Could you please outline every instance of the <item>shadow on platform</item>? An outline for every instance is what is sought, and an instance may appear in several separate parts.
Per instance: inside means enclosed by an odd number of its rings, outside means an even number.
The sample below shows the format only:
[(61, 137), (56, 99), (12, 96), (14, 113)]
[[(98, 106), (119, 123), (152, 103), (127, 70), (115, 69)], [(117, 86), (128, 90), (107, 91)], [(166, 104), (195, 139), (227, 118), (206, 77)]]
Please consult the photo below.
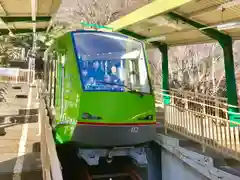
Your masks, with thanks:
[(42, 180), (42, 172), (40, 154), (40, 143), (37, 143), (33, 144), (33, 152), (27, 154), (22, 156), (9, 159), (8, 158), (11, 154), (6, 153), (1, 155), (1, 157), (8, 160), (2, 161), (4, 162), (0, 162), (0, 179), (3, 180), (12, 180), (14, 175), (13, 173), (15, 165), (17, 161), (17, 159), (19, 159), (23, 161), (23, 165), (21, 174), (20, 175), (21, 178), (19, 179), (29, 180), (33, 180), (31, 179), (38, 180)]

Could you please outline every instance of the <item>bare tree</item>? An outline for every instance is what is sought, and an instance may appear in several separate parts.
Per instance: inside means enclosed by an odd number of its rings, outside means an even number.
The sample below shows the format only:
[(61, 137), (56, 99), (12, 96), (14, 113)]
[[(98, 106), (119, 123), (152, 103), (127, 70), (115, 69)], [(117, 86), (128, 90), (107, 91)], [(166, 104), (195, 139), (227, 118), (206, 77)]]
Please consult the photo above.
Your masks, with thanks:
[(101, 25), (106, 25), (124, 15), (150, 2), (152, 0), (100, 0), (102, 1), (96, 0), (64, 0), (56, 17), (55, 21), (58, 25), (63, 23), (68, 26), (80, 27), (79, 26), (81, 21), (87, 22), (90, 23), (95, 23)]
[[(195, 45), (174, 47), (170, 48), (169, 53), (169, 79), (170, 87), (189, 91), (201, 93), (205, 93), (211, 95), (219, 95), (220, 89), (226, 86), (222, 87), (223, 83), (224, 76), (223, 65), (223, 56), (221, 47), (216, 44), (202, 44), (200, 45)], [(152, 71), (158, 71), (156, 72), (152, 72), (153, 83), (159, 85), (161, 81), (161, 57), (160, 52), (156, 53), (159, 49), (153, 49), (148, 51), (151, 67)]]
[(29, 48), (31, 47), (32, 42), (31, 35), (17, 35), (13, 37), (9, 36), (1, 36), (0, 39), (0, 65), (5, 67), (9, 65), (9, 61), (13, 60), (17, 60), (21, 59), (22, 51), (22, 49)]

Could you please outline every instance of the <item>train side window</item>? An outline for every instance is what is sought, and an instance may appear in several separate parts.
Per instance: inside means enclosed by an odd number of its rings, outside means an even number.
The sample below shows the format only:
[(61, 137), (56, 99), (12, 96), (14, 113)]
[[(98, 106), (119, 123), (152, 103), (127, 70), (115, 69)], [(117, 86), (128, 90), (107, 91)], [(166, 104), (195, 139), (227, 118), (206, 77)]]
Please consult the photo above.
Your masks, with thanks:
[(58, 69), (57, 68), (57, 58), (58, 58), (57, 54), (54, 54), (54, 65), (55, 69), (54, 74), (54, 84), (53, 82), (54, 86), (54, 90), (53, 101), (53, 105), (55, 108), (56, 102), (56, 80), (58, 71), (57, 73)]
[(44, 54), (44, 62), (45, 60), (44, 65), (44, 86), (47, 91), (49, 91), (49, 79), (48, 75), (49, 69), (49, 62), (48, 53), (47, 50)]
[(52, 59), (50, 59), (50, 63), (49, 76), (49, 91), (48, 91), (50, 95), (49, 98), (49, 104), (48, 104), (50, 108), (52, 104), (52, 76), (53, 68)]
[(52, 72), (51, 74), (52, 70), (52, 60), (50, 54), (48, 57), (48, 73), (47, 71), (48, 77), (48, 81), (47, 90), (49, 94), (48, 100), (47, 102), (47, 106), (50, 107), (51, 105), (51, 101), (52, 93), (51, 95), (52, 91), (52, 85), (51, 87), (52, 83)]
[(50, 79), (50, 75), (51, 67), (50, 60), (48, 57), (47, 66), (47, 73), (46, 71), (47, 77), (47, 81), (48, 85), (47, 83), (47, 89), (49, 93), (50, 91), (50, 82), (51, 84)]
[(66, 55), (64, 54), (62, 54), (60, 58), (61, 62), (60, 61), (61, 65), (61, 81), (60, 90), (61, 88), (60, 94), (61, 106), (60, 110), (61, 114), (61, 119), (63, 119), (64, 111), (64, 90), (65, 82), (64, 84), (65, 76), (65, 67)]
[(54, 105), (55, 103), (56, 108), (59, 108), (61, 100), (60, 101), (61, 95), (61, 83), (62, 79), (61, 74), (62, 73), (61, 70), (62, 70), (61, 67), (61, 56), (58, 52), (56, 55), (56, 65), (55, 63), (56, 67), (55, 80), (55, 100)]
[(54, 51), (51, 58), (51, 85), (50, 83), (51, 89), (51, 94), (50, 101), (51, 99), (50, 104), (50, 106), (53, 108), (55, 105), (55, 93), (56, 87), (55, 89), (56, 83), (56, 57)]

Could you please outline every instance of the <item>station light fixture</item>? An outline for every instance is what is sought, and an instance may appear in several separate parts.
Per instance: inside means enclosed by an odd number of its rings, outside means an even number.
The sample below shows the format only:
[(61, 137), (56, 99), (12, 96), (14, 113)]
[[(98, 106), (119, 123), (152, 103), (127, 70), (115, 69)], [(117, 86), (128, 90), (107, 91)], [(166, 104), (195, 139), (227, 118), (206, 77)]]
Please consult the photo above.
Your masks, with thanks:
[[(198, 29), (201, 30), (207, 29), (214, 28), (220, 31), (223, 30), (228, 30), (238, 28), (240, 28), (240, 21), (236, 21), (232, 22), (229, 22), (213, 25)], [(229, 0), (219, 6), (217, 8), (218, 11), (222, 11), (223, 12), (225, 10), (229, 9), (236, 10), (236, 8), (235, 7), (240, 5), (240, 0)]]
[(159, 36), (155, 37), (152, 37), (145, 40), (145, 42), (149, 42), (148, 43), (156, 41), (165, 41), (166, 40), (166, 36)]
[(237, 22), (232, 22), (221, 24), (220, 24), (216, 26), (218, 30), (227, 30), (231, 29), (240, 28), (240, 21), (235, 21)]
[(199, 30), (203, 30), (213, 28), (215, 28), (220, 31), (223, 30), (227, 30), (231, 29), (240, 28), (240, 21), (236, 21), (232, 22), (228, 22), (220, 24), (208, 26), (203, 28), (199, 28)]

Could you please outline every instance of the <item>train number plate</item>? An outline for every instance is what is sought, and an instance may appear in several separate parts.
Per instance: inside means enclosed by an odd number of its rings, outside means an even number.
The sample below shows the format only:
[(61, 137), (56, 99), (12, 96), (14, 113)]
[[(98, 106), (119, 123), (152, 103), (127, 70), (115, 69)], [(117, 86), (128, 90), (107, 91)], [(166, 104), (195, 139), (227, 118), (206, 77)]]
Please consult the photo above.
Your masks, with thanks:
[(132, 127), (131, 129), (131, 133), (137, 133), (139, 131), (139, 127)]

